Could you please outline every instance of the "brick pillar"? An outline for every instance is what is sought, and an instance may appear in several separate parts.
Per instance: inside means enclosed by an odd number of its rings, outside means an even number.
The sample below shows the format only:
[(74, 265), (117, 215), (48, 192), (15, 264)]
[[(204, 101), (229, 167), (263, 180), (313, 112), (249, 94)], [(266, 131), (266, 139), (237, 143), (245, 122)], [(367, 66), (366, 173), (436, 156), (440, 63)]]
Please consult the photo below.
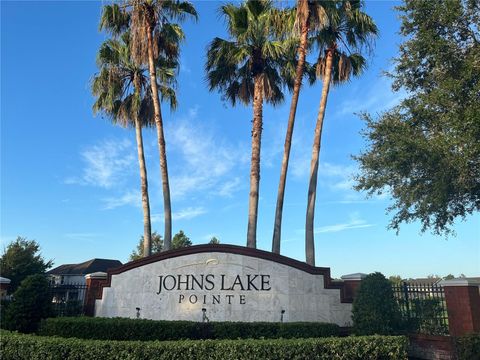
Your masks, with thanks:
[(460, 279), (444, 280), (440, 283), (444, 288), (448, 315), (449, 327), (450, 336), (459, 336), (474, 332), (480, 332), (480, 295), (479, 291), (480, 281), (467, 278)]
[(103, 272), (96, 272), (89, 274), (85, 275), (86, 283), (87, 287), (84, 306), (84, 314), (87, 316), (95, 316), (95, 300), (101, 297), (101, 291), (103, 290), (102, 286), (107, 280), (107, 273)]
[(350, 274), (342, 276), (340, 277), (343, 281), (344, 285), (343, 291), (344, 291), (343, 295), (346, 302), (353, 302), (353, 300), (359, 287), (361, 282), (367, 275), (368, 274), (360, 273), (353, 273), (355, 274)]

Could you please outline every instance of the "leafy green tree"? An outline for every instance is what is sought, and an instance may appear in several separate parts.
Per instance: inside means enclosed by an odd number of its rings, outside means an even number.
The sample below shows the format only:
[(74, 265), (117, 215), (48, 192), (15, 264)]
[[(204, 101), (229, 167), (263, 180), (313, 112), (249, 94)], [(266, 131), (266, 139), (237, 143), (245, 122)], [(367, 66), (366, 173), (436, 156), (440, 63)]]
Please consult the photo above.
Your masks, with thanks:
[(41, 319), (51, 316), (51, 297), (48, 281), (44, 275), (39, 274), (30, 275), (23, 280), (18, 288), (14, 293), (12, 302), (8, 307), (5, 316), (5, 323), (9, 330), (13, 330), (28, 333), (33, 332), (37, 329)]
[(402, 277), (399, 275), (394, 275), (390, 276), (388, 280), (392, 283), (392, 284), (397, 285), (401, 284), (403, 281)]
[(16, 240), (8, 244), (0, 258), (0, 273), (2, 277), (10, 278), (11, 282), (9, 288), (9, 292), (14, 292), (18, 287), (22, 280), (24, 280), (27, 276), (37, 274), (42, 274), (53, 265), (53, 260), (45, 261), (40, 252), (40, 245), (34, 240), (29, 240), (26, 238), (18, 236)]
[(328, 25), (320, 30), (315, 36), (315, 43), (319, 50), (317, 66), (317, 75), (323, 79), (323, 84), (319, 110), (315, 129), (311, 163), (307, 205), (305, 237), (306, 263), (315, 266), (314, 233), (314, 217), (321, 139), (324, 119), (329, 91), (331, 84), (337, 85), (347, 82), (354, 76), (358, 76), (364, 71), (366, 60), (360, 53), (365, 47), (369, 48), (378, 31), (373, 19), (363, 11), (364, 2), (356, 0), (341, 0), (333, 2), (331, 6), (325, 7), (328, 18)]
[(420, 1), (406, 0), (397, 9), (400, 13), (402, 22), (401, 33), (405, 39), (400, 46), (395, 68), (390, 75), (394, 80), (393, 90), (404, 90), (406, 96), (399, 105), (375, 117), (368, 114), (363, 114), (367, 127), (364, 136), (369, 144), (367, 150), (356, 157), (360, 166), (356, 189), (367, 191), (369, 195), (387, 192), (395, 202), (387, 208), (391, 212), (395, 212), (389, 226), (398, 232), (402, 223), (420, 221), (422, 225), (421, 232), (429, 230), (436, 234), (449, 235), (454, 220), (462, 219), (480, 209), (480, 61), (480, 2), (463, 0)]
[[(156, 232), (152, 233), (151, 251), (151, 255), (155, 254), (162, 251), (163, 249), (163, 240), (161, 235)], [(144, 257), (144, 240), (143, 236), (141, 236), (138, 244), (135, 251), (134, 249), (130, 255), (130, 259), (131, 261), (140, 259), (140, 258)]]
[(192, 244), (191, 240), (187, 237), (183, 231), (184, 230), (180, 230), (177, 234), (175, 234), (172, 240), (172, 249), (176, 249), (180, 248), (187, 247), (191, 246)]
[(393, 293), (391, 283), (381, 273), (378, 272), (367, 275), (362, 281), (359, 288), (353, 303), (352, 313), (353, 325), (353, 330), (356, 335), (364, 335), (379, 334), (386, 335), (398, 333), (402, 326), (402, 321), (399, 307)]
[(272, 2), (264, 0), (258, 1), (249, 0), (239, 4), (229, 4), (221, 6), (220, 13), (226, 20), (230, 39), (214, 38), (208, 47), (206, 69), (208, 83), (210, 92), (217, 88), (234, 107), (238, 100), (247, 105), (253, 102), (252, 143), (247, 241), (247, 247), (256, 248), (256, 232), (258, 213), (259, 185), (260, 177), (260, 156), (263, 114), (263, 103), (267, 102), (274, 105), (278, 104), (283, 100), (282, 85), (282, 79), (280, 75), (280, 64), (285, 51), (285, 46), (275, 33), (278, 17), (278, 12), (274, 7)]
[[(328, 1), (304, 0), (298, 0), (295, 10), (295, 20), (293, 28), (288, 28), (288, 23), (286, 32), (292, 32), (299, 37), (298, 42), (297, 56), (295, 59), (295, 53), (292, 54), (296, 63), (293, 80), (292, 97), (285, 140), (284, 147), (284, 151), (281, 168), (276, 207), (272, 243), (272, 252), (276, 253), (280, 253), (281, 231), (284, 197), (289, 160), (297, 106), (303, 77), (310, 75), (308, 69), (309, 65), (306, 59), (308, 48), (308, 39), (310, 33), (314, 33), (327, 25), (328, 19), (325, 10), (325, 6), (329, 6), (332, 3)], [(288, 22), (288, 16), (283, 20)]]
[(220, 240), (216, 237), (214, 236), (210, 239), (209, 244), (220, 244)]

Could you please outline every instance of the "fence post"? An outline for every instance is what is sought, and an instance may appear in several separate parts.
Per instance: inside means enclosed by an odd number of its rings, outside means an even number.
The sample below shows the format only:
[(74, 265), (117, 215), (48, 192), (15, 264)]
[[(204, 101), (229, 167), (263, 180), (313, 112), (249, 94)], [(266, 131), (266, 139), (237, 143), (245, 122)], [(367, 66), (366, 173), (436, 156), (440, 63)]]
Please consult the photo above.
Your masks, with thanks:
[(107, 273), (103, 272), (96, 272), (89, 274), (85, 275), (86, 283), (87, 287), (86, 292), (84, 307), (84, 312), (86, 316), (95, 316), (95, 301), (99, 294), (97, 293), (103, 290), (101, 286), (107, 279)]
[(470, 278), (458, 278), (460, 279), (444, 280), (439, 283), (444, 287), (449, 325), (449, 331), (451, 336), (459, 336), (470, 333), (480, 331), (480, 295), (479, 291), (480, 281)]
[(353, 273), (355, 274), (350, 274), (342, 276), (340, 277), (343, 281), (344, 285), (344, 299), (349, 302), (353, 302), (353, 298), (354, 299), (361, 282), (367, 275), (368, 274), (360, 273)]
[(408, 291), (408, 286), (407, 282), (404, 281), (402, 285), (403, 285), (403, 292), (405, 303), (405, 308), (407, 313), (407, 317), (410, 319), (411, 314), (410, 313), (409, 294)]

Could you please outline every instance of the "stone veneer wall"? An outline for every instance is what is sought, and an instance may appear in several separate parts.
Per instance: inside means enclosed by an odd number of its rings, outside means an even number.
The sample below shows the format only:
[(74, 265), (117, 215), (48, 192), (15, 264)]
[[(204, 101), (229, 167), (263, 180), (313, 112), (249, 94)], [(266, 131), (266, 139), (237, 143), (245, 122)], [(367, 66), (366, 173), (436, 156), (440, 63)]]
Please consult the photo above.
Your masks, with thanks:
[[(104, 317), (126, 317), (135, 318), (137, 314), (136, 307), (140, 308), (140, 317), (149, 319), (202, 321), (202, 308), (206, 308), (206, 314), (210, 321), (258, 321), (279, 322), (281, 317), (281, 310), (285, 310), (283, 320), (287, 322), (299, 321), (336, 323), (341, 326), (351, 325), (351, 303), (341, 303), (340, 288), (324, 288), (324, 275), (310, 273), (301, 269), (270, 260), (226, 252), (202, 252), (167, 258), (129, 269), (111, 276), (109, 287), (104, 287), (101, 299), (96, 300), (95, 309), (95, 316)], [(157, 295), (159, 287), (159, 276), (173, 275), (202, 274), (215, 274), (216, 283), (223, 273), (230, 284), (237, 275), (260, 274), (270, 275), (269, 282), (270, 291), (243, 291), (239, 289), (233, 291), (219, 290), (218, 286), (213, 290), (173, 290)], [(212, 305), (212, 295), (220, 295), (220, 304)], [(199, 300), (193, 305), (188, 299), (193, 293)], [(184, 294), (184, 301), (179, 303), (179, 296)], [(226, 295), (232, 295), (229, 305)], [(242, 294), (244, 305), (239, 302)], [(204, 305), (204, 294), (207, 300)]]

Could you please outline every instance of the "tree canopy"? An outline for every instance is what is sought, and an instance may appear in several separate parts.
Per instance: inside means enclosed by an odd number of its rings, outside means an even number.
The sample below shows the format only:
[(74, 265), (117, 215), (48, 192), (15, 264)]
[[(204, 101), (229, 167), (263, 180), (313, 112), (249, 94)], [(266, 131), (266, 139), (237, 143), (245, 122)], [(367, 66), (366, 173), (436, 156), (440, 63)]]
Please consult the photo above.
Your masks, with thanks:
[[(152, 255), (156, 253), (161, 252), (163, 249), (163, 239), (161, 235), (156, 232), (153, 232), (151, 236), (151, 253)], [(138, 260), (139, 259), (143, 257), (144, 257), (144, 236), (140, 236), (139, 242), (135, 251), (134, 249), (130, 255), (130, 261)]]
[[(172, 249), (176, 249), (186, 247), (193, 245), (189, 237), (188, 238), (182, 229), (176, 234), (175, 234), (172, 240)], [(162, 236), (155, 231), (152, 234), (152, 244), (151, 255), (158, 253), (164, 250), (164, 242)], [(129, 258), (131, 262), (132, 261), (140, 259), (144, 256), (144, 245), (143, 247), (144, 238), (145, 237), (141, 236), (137, 245), (136, 249), (132, 251)], [(216, 242), (219, 243), (218, 238)], [(216, 238), (212, 238), (212, 240)]]
[(22, 282), (14, 293), (12, 303), (8, 305), (3, 321), (7, 328), (11, 330), (29, 333), (36, 331), (39, 325), (41, 320), (51, 316), (52, 314), (52, 302), (51, 295), (47, 278), (41, 274), (28, 275)]
[(401, 223), (407, 223), (419, 220), (422, 224), (422, 232), (429, 229), (436, 234), (449, 234), (454, 221), (458, 218), (462, 219), (480, 208), (480, 3), (476, 1), (463, 0), (421, 1), (405, 0), (404, 4), (396, 8), (401, 14), (401, 34), (406, 38), (399, 48), (399, 54), (395, 61), (395, 69), (389, 74), (394, 80), (393, 90), (404, 90), (407, 95), (399, 105), (375, 117), (369, 114), (362, 115), (368, 125), (364, 135), (369, 143), (367, 150), (356, 157), (360, 165), (360, 172), (357, 178), (356, 190), (366, 190), (371, 195), (378, 193), (389, 193), (395, 202), (387, 209), (396, 212), (389, 225), (398, 232)]
[(190, 246), (193, 244), (192, 243), (189, 237), (187, 237), (183, 230), (181, 230), (176, 234), (175, 234), (172, 240), (172, 249), (176, 249)]
[(40, 253), (40, 245), (34, 240), (29, 240), (26, 238), (18, 236), (16, 240), (8, 244), (0, 258), (0, 272), (2, 277), (5, 277), (11, 280), (9, 292), (14, 292), (18, 287), (22, 280), (23, 280), (30, 275), (38, 274), (42, 274), (53, 265), (53, 260), (44, 261), (45, 260)]
[(216, 237), (214, 236), (210, 239), (209, 244), (220, 244), (220, 240)]
[(280, 67), (287, 49), (286, 44), (277, 37), (274, 30), (278, 24), (279, 13), (271, 1), (246, 1), (240, 5), (234, 4), (227, 4), (220, 7), (219, 12), (227, 22), (230, 39), (226, 40), (218, 37), (214, 38), (208, 47), (206, 65), (207, 81), (210, 91), (217, 89), (223, 94), (224, 99), (235, 105), (238, 100), (247, 105), (254, 101), (254, 82), (255, 78), (261, 79), (261, 87), (264, 100), (271, 104), (276, 105), (282, 102), (284, 97), (282, 90), (283, 81), (280, 75)]

